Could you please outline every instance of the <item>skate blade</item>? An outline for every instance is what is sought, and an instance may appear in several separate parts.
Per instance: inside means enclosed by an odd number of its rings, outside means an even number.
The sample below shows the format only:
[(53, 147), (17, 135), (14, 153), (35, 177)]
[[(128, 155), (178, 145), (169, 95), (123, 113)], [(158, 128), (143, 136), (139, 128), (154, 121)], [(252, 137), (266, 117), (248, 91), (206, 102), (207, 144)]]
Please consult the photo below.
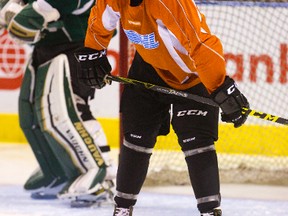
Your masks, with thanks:
[(33, 193), (29, 196), (33, 199), (38, 200), (51, 200), (59, 198), (56, 196), (58, 195), (52, 194), (48, 194), (37, 192), (38, 193)]
[(78, 200), (80, 199), (72, 200), (70, 203), (70, 207), (73, 208), (96, 208), (108, 206), (114, 206), (114, 204), (113, 200), (104, 198), (102, 200), (101, 198), (97, 200)]

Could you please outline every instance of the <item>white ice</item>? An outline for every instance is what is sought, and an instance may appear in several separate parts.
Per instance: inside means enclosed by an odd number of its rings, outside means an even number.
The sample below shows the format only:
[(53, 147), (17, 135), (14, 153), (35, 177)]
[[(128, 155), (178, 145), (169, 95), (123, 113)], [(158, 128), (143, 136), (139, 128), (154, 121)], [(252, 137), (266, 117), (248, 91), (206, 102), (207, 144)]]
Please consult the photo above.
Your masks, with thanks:
[[(32, 200), (27, 192), (23, 191), (23, 184), (30, 174), (36, 168), (37, 164), (31, 151), (28, 145), (12, 145), (0, 144), (0, 216), (111, 216), (113, 211), (113, 206), (109, 205), (100, 207), (76, 209), (70, 207), (69, 201), (59, 200)], [(222, 207), (224, 216), (281, 216), (288, 216), (288, 187), (280, 186), (250, 185), (222, 184)], [(199, 216), (196, 207), (196, 202), (191, 189), (189, 186), (171, 187), (144, 187), (140, 195), (134, 211), (133, 215), (138, 216)]]

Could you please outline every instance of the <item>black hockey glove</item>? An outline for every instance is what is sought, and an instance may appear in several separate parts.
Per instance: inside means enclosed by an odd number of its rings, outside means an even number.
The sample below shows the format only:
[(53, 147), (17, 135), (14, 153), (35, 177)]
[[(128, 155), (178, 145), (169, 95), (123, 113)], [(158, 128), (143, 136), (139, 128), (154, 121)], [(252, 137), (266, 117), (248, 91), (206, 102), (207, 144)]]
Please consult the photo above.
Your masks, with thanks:
[(249, 108), (249, 103), (246, 98), (239, 90), (236, 85), (234, 80), (230, 77), (226, 76), (224, 83), (214, 91), (211, 95), (211, 96), (215, 102), (219, 105), (222, 111), (221, 116), (221, 120), (225, 122), (232, 123), (233, 123), (235, 128), (237, 128), (241, 126), (247, 119), (248, 114), (242, 112), (242, 108), (245, 107), (245, 108)]
[(77, 49), (74, 53), (74, 54), (76, 58), (79, 63), (79, 67), (77, 69), (78, 78), (84, 83), (89, 86), (95, 87), (95, 88), (99, 89), (103, 88), (106, 84), (111, 84), (111, 81), (105, 80), (106, 75), (110, 75), (111, 70), (111, 66), (107, 58), (106, 54), (106, 50), (100, 50), (100, 51), (85, 47)]

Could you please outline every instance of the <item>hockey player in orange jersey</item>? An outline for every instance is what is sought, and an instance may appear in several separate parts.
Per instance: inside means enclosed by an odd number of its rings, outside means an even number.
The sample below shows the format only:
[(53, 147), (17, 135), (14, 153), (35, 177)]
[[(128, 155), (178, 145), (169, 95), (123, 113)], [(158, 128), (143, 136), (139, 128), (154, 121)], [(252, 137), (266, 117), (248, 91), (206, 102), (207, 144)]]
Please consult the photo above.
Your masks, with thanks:
[[(234, 80), (226, 74), (225, 63), (222, 46), (220, 40), (210, 32), (205, 20), (205, 16), (200, 12), (193, 1), (180, 0), (176, 1), (164, 0), (102, 0), (97, 2), (91, 10), (85, 42), (85, 47), (78, 50), (75, 55), (79, 63), (79, 78), (88, 85), (98, 88), (103, 88), (107, 83), (105, 76), (110, 73), (111, 68), (106, 56), (106, 49), (119, 20), (128, 38), (136, 46), (136, 53), (127, 77), (162, 86), (170, 87), (206, 97), (210, 97), (220, 105), (222, 121), (234, 124), (234, 127), (239, 127), (247, 120), (247, 115), (241, 111), (243, 107), (249, 107), (248, 101), (235, 84)], [(169, 123), (171, 123), (178, 137), (178, 141), (185, 156), (191, 182), (197, 201), (197, 206), (202, 216), (212, 215), (217, 216), (222, 215), (218, 163), (214, 143), (218, 138), (218, 127), (219, 109), (211, 106), (192, 101), (185, 100), (139, 88), (133, 85), (126, 85), (122, 94), (120, 108), (122, 114), (124, 139), (121, 146), (117, 179), (117, 193), (115, 197), (115, 206), (114, 215), (130, 216), (147, 174), (150, 157), (158, 135), (166, 135), (169, 131)], [(188, 110), (201, 110), (204, 115), (188, 115)], [(171, 121), (169, 112), (171, 103), (173, 105)]]

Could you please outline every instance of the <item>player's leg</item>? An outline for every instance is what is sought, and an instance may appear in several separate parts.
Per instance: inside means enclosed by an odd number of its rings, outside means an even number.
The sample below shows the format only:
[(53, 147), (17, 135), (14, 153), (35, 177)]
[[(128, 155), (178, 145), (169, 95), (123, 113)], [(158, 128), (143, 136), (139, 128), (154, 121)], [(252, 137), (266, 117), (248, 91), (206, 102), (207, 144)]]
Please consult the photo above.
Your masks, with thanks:
[[(159, 103), (158, 99), (159, 93), (154, 94), (152, 91), (141, 89), (132, 85), (128, 85), (124, 87), (121, 99), (121, 109), (124, 139), (120, 149), (119, 162), (116, 181), (116, 195), (114, 199), (116, 204), (114, 215), (120, 215), (125, 212), (130, 215), (132, 215), (132, 209), (136, 202), (139, 193), (146, 177), (149, 164), (149, 160), (158, 135), (162, 125), (163, 120), (169, 119), (169, 104)], [(140, 75), (145, 73), (142, 71), (152, 70), (148, 66), (139, 59), (139, 56), (136, 56), (129, 73), (129, 77), (139, 79), (144, 81)]]
[[(25, 72), (20, 91), (19, 102), (19, 116), (20, 126), (35, 156), (38, 162), (41, 169), (37, 169), (26, 182), (24, 185), (25, 190), (36, 192), (39, 191), (43, 191), (44, 188), (50, 188), (54, 190), (61, 190), (65, 183), (67, 179), (64, 174), (63, 170), (48, 143), (40, 128), (37, 118), (34, 105), (35, 75), (34, 67), (29, 63)], [(56, 198), (55, 193), (51, 193), (45, 198)]]
[[(202, 215), (214, 215), (221, 216), (220, 204), (221, 200), (220, 192), (218, 166), (217, 157), (214, 144), (218, 137), (218, 118), (219, 112), (218, 108), (201, 104), (193, 101), (187, 101), (187, 103), (175, 103), (173, 106), (173, 111), (172, 124), (176, 134), (177, 134), (179, 143), (184, 154), (188, 169), (190, 178), (197, 201), (197, 206)], [(200, 84), (193, 88), (193, 92), (200, 95), (208, 96), (204, 87)]]
[[(124, 139), (120, 149), (119, 161), (116, 182), (116, 195), (114, 199), (118, 208), (129, 208), (135, 205), (139, 193), (146, 177), (148, 169), (150, 157), (158, 135), (161, 125), (159, 122), (157, 124), (152, 122), (158, 118), (152, 115), (156, 114), (157, 110), (152, 108), (151, 104), (145, 100), (142, 99), (141, 94), (137, 93), (140, 90), (136, 88), (135, 90), (133, 86), (125, 86), (122, 99), (121, 105)], [(137, 99), (132, 97), (136, 92)], [(146, 116), (146, 118), (142, 117)]]

